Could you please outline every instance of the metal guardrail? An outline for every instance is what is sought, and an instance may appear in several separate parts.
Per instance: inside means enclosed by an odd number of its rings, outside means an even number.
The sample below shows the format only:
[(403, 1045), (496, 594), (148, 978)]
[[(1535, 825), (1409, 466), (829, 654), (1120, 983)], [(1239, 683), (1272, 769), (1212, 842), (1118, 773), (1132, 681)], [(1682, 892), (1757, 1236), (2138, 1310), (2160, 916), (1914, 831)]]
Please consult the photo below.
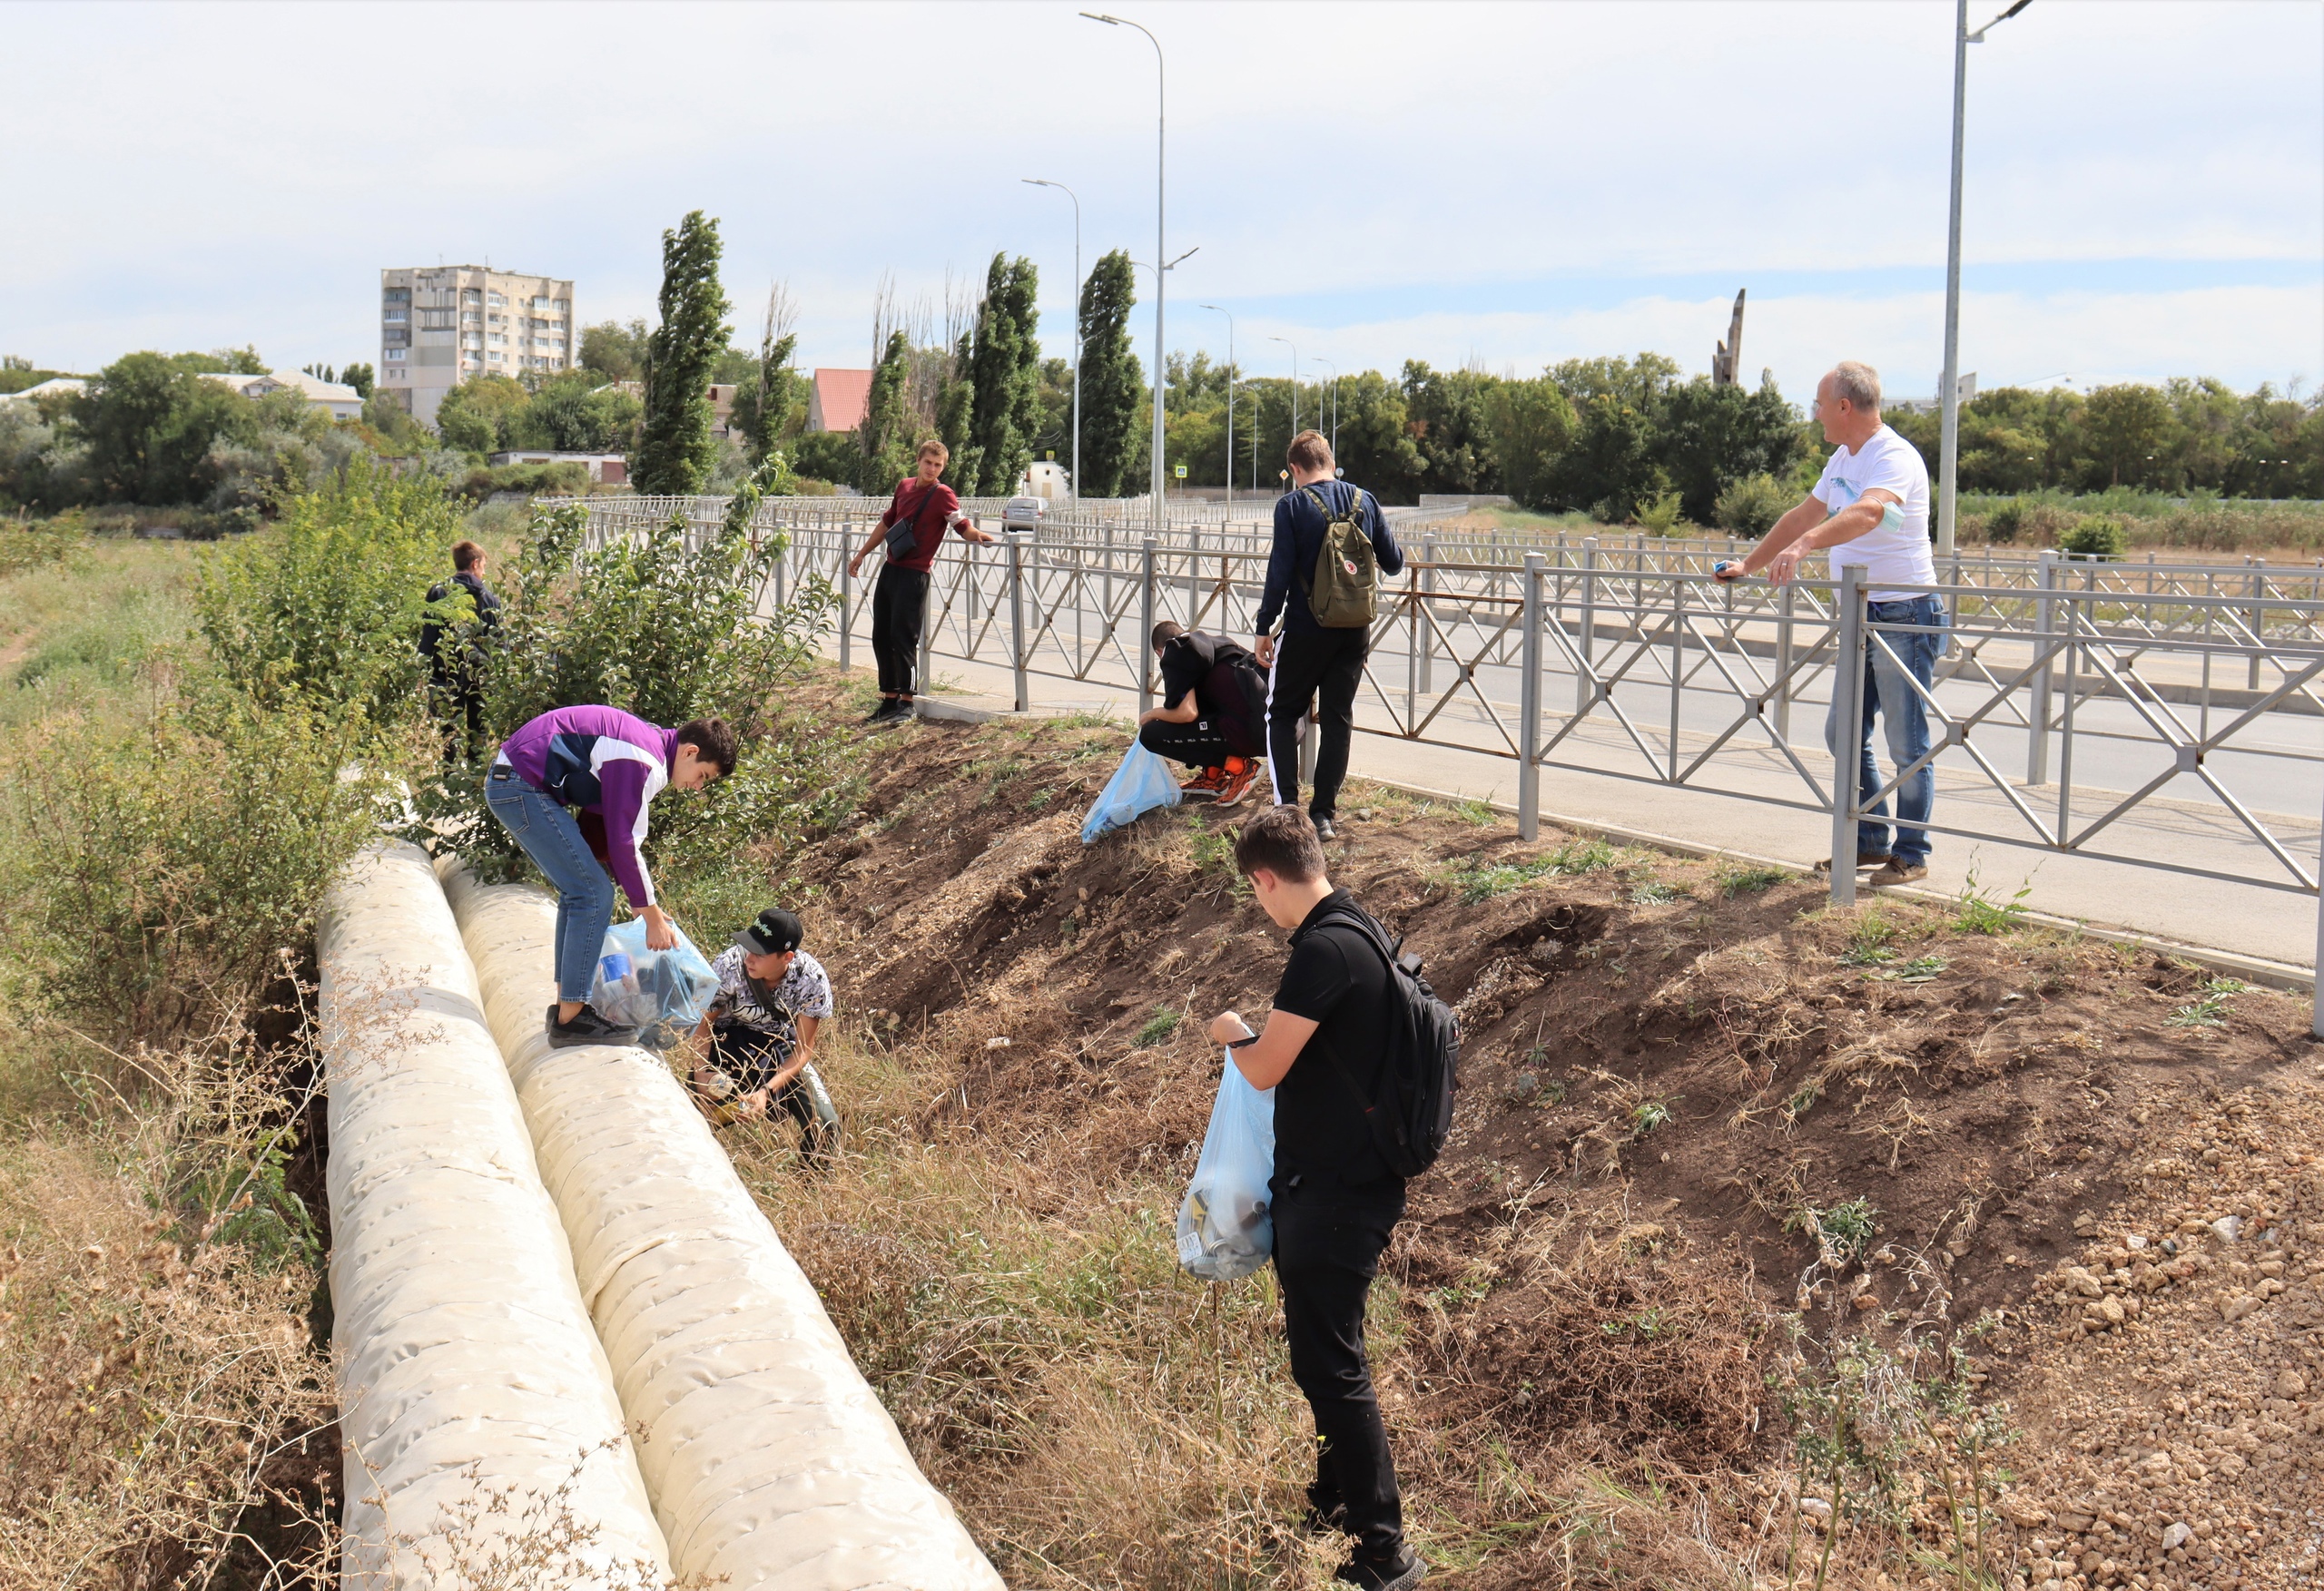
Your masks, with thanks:
[[(1945, 601), (1946, 650), (1924, 696), (1933, 733), (1925, 758), (1947, 779), (1930, 831), (2304, 895), (2319, 895), (2316, 859), (2287, 830), (2313, 820), (2324, 758), (2324, 592), (2311, 575), (2246, 567), (2100, 565), (2044, 556), (1963, 561), (1961, 577), (1918, 588)], [(1856, 821), (1898, 784), (1860, 791), (1854, 758), (1832, 759), (1820, 732), (1827, 714), (1848, 715), (1867, 660), (1912, 630), (1869, 620), (1855, 575), (1776, 586), (1715, 580), (1710, 549), (1579, 545), (1509, 559), (1422, 535), (1383, 595), (1357, 708), (1359, 732), (1514, 761), (1521, 832), (1537, 832), (1541, 771), (1569, 769), (1832, 815), (1835, 900), (1853, 899)], [(1265, 543), (1195, 525), (1169, 534), (1054, 523), (988, 546), (960, 543), (938, 560), (922, 643), (923, 673), (939, 657), (1008, 669), (1019, 711), (1042, 680), (1119, 691), (1149, 706), (1156, 688), (1146, 638), (1160, 618), (1237, 634), (1249, 633), (1267, 570)], [(792, 537), (769, 599), (781, 602), (791, 582), (821, 575), (840, 595), (835, 649), (843, 664), (869, 637), (859, 581), (846, 567), (883, 505), (859, 501), (854, 518), (806, 523), (782, 504), (759, 517)], [(588, 504), (592, 542), (636, 534), (659, 505), (604, 497)], [(2176, 827), (2171, 855), (2128, 833), (2132, 818)], [(692, 527), (715, 529), (724, 501), (675, 504)], [(1803, 711), (1816, 729), (1803, 742), (1792, 732)]]

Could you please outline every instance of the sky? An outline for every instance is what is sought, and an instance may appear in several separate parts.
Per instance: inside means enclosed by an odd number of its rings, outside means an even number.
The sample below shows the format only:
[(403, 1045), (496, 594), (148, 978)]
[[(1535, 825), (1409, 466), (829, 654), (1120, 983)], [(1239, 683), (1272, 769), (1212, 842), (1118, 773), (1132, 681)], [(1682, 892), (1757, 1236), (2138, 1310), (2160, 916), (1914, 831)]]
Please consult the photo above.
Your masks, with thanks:
[[(1042, 177), (1078, 192), (1082, 267), (1116, 246), (1149, 263), (1156, 246), (1157, 49), (1134, 29), (1083, 20), (1071, 4), (48, 4), (0, 0), (0, 60), (10, 64), (0, 233), (0, 352), (88, 371), (129, 350), (256, 345), (277, 368), (378, 359), (378, 270), (445, 261), (573, 278), (580, 319), (653, 318), (662, 231), (697, 207), (720, 220), (737, 344), (754, 344), (769, 284), (781, 280), (799, 302), (802, 364), (863, 367), (882, 279), (937, 323), (1000, 250), (1037, 263), (1047, 351), (1070, 352), (1075, 206)], [(1705, 371), (1737, 289), (1749, 290), (1742, 364), (1798, 398), (1839, 358), (1873, 362), (1892, 395), (1933, 394), (1941, 370), (1954, 6), (1945, 0), (1630, 0), (1539, 4), (1116, 4), (1158, 39), (1164, 63), (1168, 254), (1166, 345), (1226, 354), (1256, 375), (1398, 370), (1406, 358), (1528, 375), (1561, 358), (1656, 350)], [(1968, 51), (1962, 364), (1984, 388), (2199, 376), (2312, 388), (2324, 375), (2324, 0), (2039, 0)], [(1138, 350), (1151, 359), (1151, 272), (1141, 270)], [(2008, 0), (1972, 0), (1973, 28)]]

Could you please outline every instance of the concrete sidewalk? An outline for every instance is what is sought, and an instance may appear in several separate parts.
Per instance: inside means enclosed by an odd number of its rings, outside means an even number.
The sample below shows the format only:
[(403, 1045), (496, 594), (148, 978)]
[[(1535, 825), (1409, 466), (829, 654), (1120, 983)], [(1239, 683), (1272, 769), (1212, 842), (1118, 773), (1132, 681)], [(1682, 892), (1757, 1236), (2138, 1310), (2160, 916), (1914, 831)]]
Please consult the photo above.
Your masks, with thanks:
[[(2313, 976), (2318, 907), (2312, 899), (2278, 889), (1989, 840), (1938, 835), (1925, 887), (1910, 892), (1950, 899), (1973, 886), (1989, 899), (2006, 903), (2024, 888), (2027, 908), (2044, 916), (2247, 958), (2252, 974), (2283, 984)], [(1805, 798), (1797, 775), (1769, 753), (1762, 774), (1739, 781), (1757, 798), (1661, 784), (1610, 771), (1549, 766), (1541, 770), (1540, 802), (1543, 822), (1599, 829), (1696, 850), (1731, 851), (1807, 869), (1830, 852), (1830, 819), (1823, 812), (1772, 803)], [(1359, 732), (1352, 751), (1351, 771), (1369, 779), (1514, 807), (1518, 770), (1514, 760)], [(2234, 820), (2224, 810), (2157, 799), (2122, 819), (2112, 849), (2163, 862), (2211, 866)], [(1010, 712), (1013, 685), (1008, 669), (938, 656), (931, 671), (936, 692), (921, 699), (931, 716), (982, 717)], [(2007, 833), (2015, 818), (1993, 785), (1940, 768), (1937, 820)], [(1136, 696), (1126, 690), (1038, 675), (1031, 684), (1036, 716), (1088, 713), (1134, 717)], [(2277, 815), (2269, 825), (2298, 856), (2316, 858), (2324, 830), (2318, 817)]]

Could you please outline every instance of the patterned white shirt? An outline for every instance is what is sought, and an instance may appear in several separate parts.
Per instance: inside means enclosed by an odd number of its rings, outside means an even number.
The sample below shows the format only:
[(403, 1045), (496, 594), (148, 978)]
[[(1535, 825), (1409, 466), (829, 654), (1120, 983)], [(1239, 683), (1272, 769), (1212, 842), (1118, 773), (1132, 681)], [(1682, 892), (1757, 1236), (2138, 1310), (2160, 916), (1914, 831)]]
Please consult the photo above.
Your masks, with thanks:
[(746, 977), (743, 950), (732, 944), (711, 963), (721, 989), (709, 1012), (714, 1020), (724, 1019), (783, 1038), (785, 1054), (796, 1040), (796, 1018), (803, 1016), (825, 1020), (834, 1013), (832, 991), (827, 972), (812, 956), (803, 950), (796, 953), (783, 979), (770, 991)]

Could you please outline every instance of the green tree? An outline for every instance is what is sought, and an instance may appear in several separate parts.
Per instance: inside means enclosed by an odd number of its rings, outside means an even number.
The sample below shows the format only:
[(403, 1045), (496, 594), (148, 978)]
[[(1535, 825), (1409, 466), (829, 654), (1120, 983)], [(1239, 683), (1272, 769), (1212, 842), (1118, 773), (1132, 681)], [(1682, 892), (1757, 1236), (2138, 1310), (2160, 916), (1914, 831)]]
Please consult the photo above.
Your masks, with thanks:
[(1082, 349), (1081, 378), (1083, 423), (1082, 466), (1086, 479), (1076, 486), (1081, 496), (1102, 498), (1123, 496), (1127, 477), (1149, 427), (1139, 424), (1149, 414), (1140, 364), (1132, 351), (1128, 327), (1129, 312), (1136, 303), (1134, 270), (1127, 250), (1116, 250), (1100, 258), (1086, 279), (1078, 309)]
[(731, 408), (733, 422), (744, 437), (746, 454), (753, 464), (763, 461), (804, 421), (807, 382), (794, 364), (798, 339), (791, 325), (792, 316), (787, 290), (779, 283), (771, 291), (759, 354), (737, 388)]
[(521, 409), (509, 415), (501, 429), (508, 446), (574, 452), (626, 451), (632, 444), (642, 408), (637, 398), (610, 384), (600, 385), (594, 372), (572, 369), (544, 380)]
[(1495, 379), (1474, 371), (1435, 372), (1423, 361), (1409, 360), (1403, 366), (1402, 387), (1413, 435), (1423, 461), (1418, 491), (1440, 493), (1469, 493), (1493, 490), (1498, 485), (1499, 470), (1486, 409), (1486, 397)]
[(447, 447), (469, 454), (481, 455), (516, 445), (514, 432), (533, 399), (521, 384), (508, 376), (493, 374), (474, 377), (448, 390), (439, 405), (436, 422), (438, 433)]
[(1640, 503), (1668, 489), (1668, 476), (1655, 459), (1658, 439), (1653, 414), (1611, 393), (1600, 393), (1578, 403), (1574, 441), (1551, 468), (1549, 490), (1550, 504), (1559, 507), (1585, 509), (1608, 524), (1629, 520)]
[(2151, 386), (2132, 383), (2102, 387), (2091, 393), (2084, 407), (2083, 430), (2087, 460), (2085, 479), (2092, 486), (2158, 486), (2170, 476), (2178, 421), (2164, 393)]
[(1411, 503), (1427, 464), (1413, 430), (1402, 388), (1379, 372), (1368, 370), (1342, 379), (1338, 385), (1339, 414), (1335, 456), (1348, 478), (1391, 503)]
[(685, 496), (700, 491), (716, 464), (720, 447), (710, 429), (714, 410), (707, 390), (715, 363), (726, 349), (733, 328), (724, 320), (730, 308), (717, 279), (721, 247), (715, 221), (698, 210), (689, 212), (676, 229), (664, 232), (664, 278), (659, 298), (660, 324), (648, 339), (645, 364), (645, 412), (630, 478), (640, 495)]
[(1780, 476), (1788, 472), (1802, 446), (1799, 419), (1768, 375), (1756, 389), (1712, 383), (1706, 376), (1669, 388), (1661, 397), (1658, 456), (1672, 486), (1681, 493), (1681, 512), (1698, 524), (1714, 523), (1718, 497), (1735, 482), (1759, 475)]
[(948, 448), (948, 460), (943, 480), (963, 495), (972, 495), (981, 473), (981, 453), (974, 439), (975, 390), (969, 374), (974, 354), (974, 326), (961, 334), (953, 351), (947, 357), (945, 370), (939, 387), (937, 408), (937, 434)]
[(990, 262), (983, 298), (977, 311), (966, 376), (972, 393), (969, 433), (979, 469), (975, 480), (961, 477), (974, 496), (1009, 496), (1031, 458), (1031, 439), (1039, 424), (1039, 350), (1037, 337), (1037, 273), (1029, 260), (996, 254)]
[(1486, 398), (1486, 410), (1503, 487), (1521, 506), (1539, 510), (1553, 506), (1552, 481), (1561, 460), (1573, 441), (1578, 424), (1572, 403), (1547, 374), (1538, 378), (1500, 382)]
[(636, 318), (626, 324), (608, 320), (583, 329), (578, 363), (583, 368), (596, 371), (611, 381), (635, 381), (642, 378), (650, 334), (645, 320)]
[(69, 408), (73, 425), (87, 448), (85, 470), (95, 491), (103, 499), (155, 506), (192, 503), (205, 499), (220, 476), (211, 451), (222, 440), (246, 440), (255, 435), (253, 406), (238, 393), (155, 352), (128, 354), (105, 368)]
[(376, 382), (376, 373), (373, 367), (365, 361), (348, 365), (340, 374), (340, 378), (356, 391), (359, 398), (368, 400), (372, 394)]
[(906, 332), (892, 331), (879, 365), (875, 368), (865, 416), (857, 432), (861, 458), (854, 484), (866, 494), (888, 494), (912, 470), (916, 425), (910, 403), (912, 350)]

